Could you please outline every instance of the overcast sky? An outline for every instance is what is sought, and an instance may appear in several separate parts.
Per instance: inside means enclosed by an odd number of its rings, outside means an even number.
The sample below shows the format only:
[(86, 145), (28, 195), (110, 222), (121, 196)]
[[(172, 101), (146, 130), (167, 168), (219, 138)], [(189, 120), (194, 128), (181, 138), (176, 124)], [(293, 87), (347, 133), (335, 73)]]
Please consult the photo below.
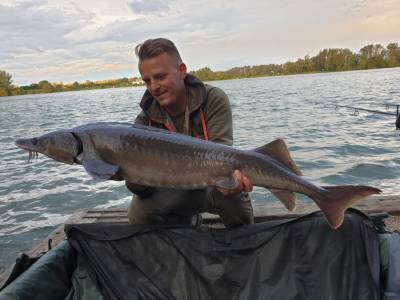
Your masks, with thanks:
[(148, 38), (167, 37), (174, 41), (189, 69), (194, 70), (207, 66), (214, 70), (226, 70), (235, 66), (291, 62), (308, 54), (314, 57), (320, 49), (332, 47), (348, 48), (356, 52), (363, 46), (372, 43), (380, 43), (385, 46), (390, 42), (400, 42), (400, 0), (244, 0), (211, 0), (201, 1), (179, 0), (67, 0), (50, 1), (32, 0), (25, 1), (0, 0), (0, 69), (10, 72), (16, 85), (28, 84), (44, 80), (67, 83), (76, 81), (94, 80), (138, 76), (137, 61), (133, 49), (136, 44)]

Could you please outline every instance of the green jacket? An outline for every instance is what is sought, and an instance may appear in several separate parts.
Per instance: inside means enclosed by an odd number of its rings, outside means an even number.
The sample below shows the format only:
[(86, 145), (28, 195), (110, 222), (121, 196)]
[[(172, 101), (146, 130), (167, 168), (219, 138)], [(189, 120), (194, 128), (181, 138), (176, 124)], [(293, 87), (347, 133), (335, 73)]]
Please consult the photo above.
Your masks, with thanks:
[[(231, 146), (233, 142), (232, 115), (229, 100), (227, 96), (221, 89), (204, 83), (192, 75), (187, 74), (185, 81), (189, 97), (188, 98), (189, 120), (190, 136), (197, 137), (204, 139), (204, 134), (200, 114), (201, 109), (204, 114), (209, 140), (215, 142)], [(142, 109), (141, 113), (136, 118), (135, 123), (154, 126), (160, 128), (165, 128), (164, 124), (168, 123), (172, 125), (174, 131), (183, 133), (180, 127), (173, 118), (171, 118), (163, 108), (154, 99), (147, 90), (143, 96), (140, 105)]]
[[(232, 146), (233, 142), (232, 115), (230, 104), (227, 96), (221, 89), (203, 83), (198, 79), (192, 75), (188, 74), (185, 79), (185, 84), (188, 92), (189, 126), (189, 132), (191, 136), (204, 139), (204, 132), (201, 117), (201, 111), (203, 112), (209, 140), (214, 142)], [(198, 212), (207, 212), (219, 214), (224, 224), (229, 227), (239, 225), (253, 223), (253, 216), (251, 202), (247, 192), (227, 199), (221, 192), (214, 188), (208, 188), (203, 190), (192, 191), (189, 196), (183, 191), (176, 191), (177, 195), (181, 195), (184, 198), (190, 198), (193, 203), (200, 203), (201, 208)], [(142, 109), (141, 113), (136, 118), (135, 123), (152, 126), (160, 128), (166, 128), (165, 123), (170, 124), (173, 130), (180, 133), (184, 133), (184, 116), (175, 119), (170, 116), (166, 112), (151, 95), (147, 90), (143, 96), (140, 105)], [(127, 187), (134, 193), (142, 198), (152, 197), (155, 189), (126, 183)], [(158, 210), (163, 211), (162, 206)]]

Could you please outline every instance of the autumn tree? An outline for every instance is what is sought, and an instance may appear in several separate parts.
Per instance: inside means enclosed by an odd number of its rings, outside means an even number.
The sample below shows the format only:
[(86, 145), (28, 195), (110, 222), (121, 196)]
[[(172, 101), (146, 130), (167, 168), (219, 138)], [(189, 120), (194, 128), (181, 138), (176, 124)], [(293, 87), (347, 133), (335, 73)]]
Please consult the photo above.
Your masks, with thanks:
[(0, 96), (7, 96), (9, 95), (12, 82), (11, 78), (12, 78), (11, 74), (7, 73), (6, 71), (0, 70)]
[(365, 69), (380, 68), (386, 67), (385, 57), (386, 55), (386, 50), (382, 45), (378, 44), (372, 45), (374, 44), (372, 44), (362, 47), (359, 52), (360, 55), (359, 66), (361, 69)]
[(387, 48), (387, 66), (390, 67), (396, 67), (400, 66), (400, 49), (398, 43), (389, 43), (386, 48)]
[(39, 89), (40, 89), (42, 93), (49, 93), (53, 92), (53, 88), (52, 84), (48, 81), (47, 80), (43, 80), (38, 83)]

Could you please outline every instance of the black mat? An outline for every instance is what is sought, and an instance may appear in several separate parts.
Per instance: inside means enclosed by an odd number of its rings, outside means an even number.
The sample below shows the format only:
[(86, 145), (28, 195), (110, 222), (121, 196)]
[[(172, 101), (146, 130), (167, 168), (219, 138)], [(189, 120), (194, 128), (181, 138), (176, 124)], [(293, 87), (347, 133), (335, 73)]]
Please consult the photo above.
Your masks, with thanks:
[(321, 215), (313, 214), (296, 220), (264, 222), (235, 229), (222, 229), (178, 227), (96, 224), (66, 225), (66, 230), (70, 242), (77, 251), (81, 262), (87, 265), (95, 279), (110, 299), (272, 299), (343, 300), (348, 299), (369, 300), (380, 299), (378, 238), (369, 219), (357, 212), (347, 213), (343, 226), (336, 230), (332, 230)]

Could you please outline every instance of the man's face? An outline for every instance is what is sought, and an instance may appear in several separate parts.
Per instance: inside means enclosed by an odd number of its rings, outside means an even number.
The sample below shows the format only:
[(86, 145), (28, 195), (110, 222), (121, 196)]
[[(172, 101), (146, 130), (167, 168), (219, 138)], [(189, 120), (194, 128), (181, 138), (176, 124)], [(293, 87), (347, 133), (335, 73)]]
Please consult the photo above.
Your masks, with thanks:
[(146, 85), (147, 89), (160, 105), (165, 108), (172, 107), (180, 101), (185, 92), (184, 79), (186, 75), (186, 66), (182, 63), (178, 63), (166, 53), (163, 53), (159, 55), (139, 62), (139, 69), (142, 78)]

